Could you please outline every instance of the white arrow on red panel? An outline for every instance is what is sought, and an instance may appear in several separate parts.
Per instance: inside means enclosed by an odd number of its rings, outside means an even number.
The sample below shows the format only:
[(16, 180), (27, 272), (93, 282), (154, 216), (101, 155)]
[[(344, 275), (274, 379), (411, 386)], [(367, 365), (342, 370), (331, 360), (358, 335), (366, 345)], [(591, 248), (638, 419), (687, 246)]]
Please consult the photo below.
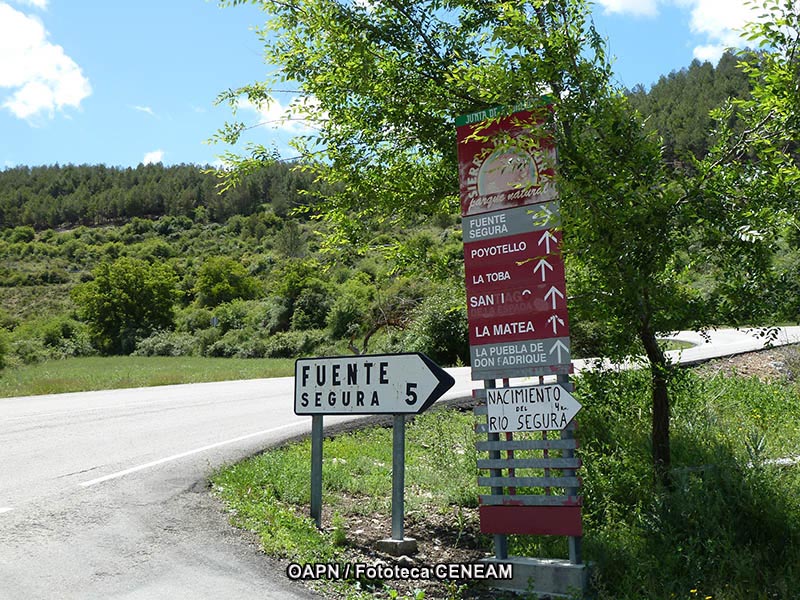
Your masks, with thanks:
[(552, 241), (557, 243), (557, 239), (549, 230), (545, 230), (544, 234), (540, 238), (537, 245), (541, 246), (544, 241), (546, 254), (551, 254), (550, 246), (550, 242)]
[(549, 291), (545, 294), (544, 299), (546, 301), (551, 298), (552, 302), (552, 309), (556, 310), (557, 306), (557, 301), (556, 296), (557, 296), (563, 299), (564, 295), (556, 286), (552, 286)]
[(557, 335), (557, 329), (558, 325), (564, 326), (564, 320), (556, 315), (553, 315), (547, 319), (547, 323), (552, 323), (553, 333)]
[(534, 268), (534, 274), (537, 270), (541, 270), (542, 281), (545, 281), (546, 277), (546, 269), (553, 270), (552, 265), (545, 259), (540, 259), (536, 266)]

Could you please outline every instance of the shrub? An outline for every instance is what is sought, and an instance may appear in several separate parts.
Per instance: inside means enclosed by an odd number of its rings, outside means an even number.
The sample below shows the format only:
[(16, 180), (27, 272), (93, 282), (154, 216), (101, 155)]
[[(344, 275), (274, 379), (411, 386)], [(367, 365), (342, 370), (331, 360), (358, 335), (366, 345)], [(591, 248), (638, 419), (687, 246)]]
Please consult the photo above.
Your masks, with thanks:
[(407, 351), (423, 352), (439, 365), (469, 364), (468, 324), (463, 290), (445, 288), (425, 300), (415, 312), (412, 322), (404, 337), (404, 345)]
[(242, 300), (235, 300), (217, 306), (214, 315), (217, 319), (219, 328), (223, 334), (235, 329), (242, 329), (245, 327), (249, 309), (249, 303)]
[(103, 263), (93, 270), (94, 279), (75, 288), (72, 293), (81, 315), (90, 325), (98, 348), (106, 353), (128, 353), (133, 350), (137, 339), (149, 336), (153, 331), (172, 328), (174, 318), (174, 304), (178, 297), (177, 278), (170, 266), (160, 263), (151, 264), (130, 257), (122, 257), (111, 263)]
[(291, 331), (278, 333), (266, 339), (265, 357), (276, 358), (293, 358), (311, 355), (316, 349), (327, 341), (326, 333), (321, 330), (308, 330), (304, 331)]
[(250, 276), (245, 268), (240, 262), (225, 256), (218, 256), (207, 259), (198, 271), (195, 286), (195, 291), (199, 305), (211, 307), (238, 299), (252, 299), (258, 294), (259, 288), (257, 280)]
[(8, 230), (5, 237), (10, 243), (31, 242), (35, 237), (35, 230), (29, 226), (19, 226), (9, 230)]
[(178, 312), (175, 319), (176, 327), (178, 331), (189, 333), (194, 333), (199, 330), (207, 329), (211, 326), (213, 314), (210, 310), (203, 308), (187, 308)]
[(9, 335), (5, 329), (0, 328), (0, 369), (4, 369), (7, 364), (7, 358), (9, 351)]
[(11, 351), (26, 365), (48, 359), (58, 359), (77, 356), (87, 356), (94, 353), (88, 326), (69, 317), (63, 315), (47, 319), (35, 320), (23, 323), (15, 329), (12, 335)]
[(326, 324), (333, 338), (342, 338), (357, 333), (360, 329), (366, 317), (366, 311), (367, 307), (362, 299), (350, 294), (342, 294), (336, 298), (326, 318)]
[(264, 356), (263, 344), (257, 343), (251, 332), (240, 329), (233, 329), (226, 332), (217, 340), (208, 346), (205, 352), (206, 356), (219, 357), (236, 357), (259, 358)]
[(152, 335), (137, 342), (136, 349), (133, 354), (139, 356), (189, 356), (194, 355), (197, 343), (194, 337), (188, 333), (162, 330), (153, 333)]
[(328, 290), (317, 287), (306, 287), (299, 295), (295, 302), (294, 309), (291, 321), (291, 328), (297, 330), (319, 329), (325, 326), (327, 316), (331, 302), (331, 296)]

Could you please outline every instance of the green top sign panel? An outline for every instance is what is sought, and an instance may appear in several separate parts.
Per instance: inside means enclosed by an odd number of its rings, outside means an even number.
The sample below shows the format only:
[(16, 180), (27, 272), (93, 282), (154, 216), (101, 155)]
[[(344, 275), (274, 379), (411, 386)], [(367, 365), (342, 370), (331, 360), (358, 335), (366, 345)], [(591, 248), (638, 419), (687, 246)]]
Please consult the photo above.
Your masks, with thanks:
[(542, 96), (537, 99), (532, 101), (525, 101), (510, 105), (500, 105), (479, 111), (462, 115), (456, 118), (456, 127), (472, 124), (489, 119), (505, 116), (518, 112), (540, 108), (551, 103), (555, 100), (550, 96)]

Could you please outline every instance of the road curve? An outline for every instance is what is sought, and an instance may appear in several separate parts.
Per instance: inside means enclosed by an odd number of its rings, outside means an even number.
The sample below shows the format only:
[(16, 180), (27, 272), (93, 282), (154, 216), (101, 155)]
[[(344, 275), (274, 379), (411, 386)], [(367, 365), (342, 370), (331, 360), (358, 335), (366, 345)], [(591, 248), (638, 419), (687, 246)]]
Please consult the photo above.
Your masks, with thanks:
[[(301, 586), (290, 583), (273, 562), (258, 553), (257, 546), (227, 525), (218, 505), (210, 498), (203, 483), (213, 470), (310, 430), (310, 417), (298, 417), (292, 412), (293, 378), (280, 378), (0, 399), (0, 599), (182, 598), (285, 599), (313, 597)], [(759, 349), (765, 341), (748, 331), (721, 330), (710, 333), (710, 342), (681, 352), (678, 361), (695, 361)], [(470, 368), (449, 369), (457, 383), (444, 400), (471, 395)], [(776, 343), (800, 342), (800, 326), (782, 329)], [(326, 426), (341, 423), (353, 417), (327, 417)], [(576, 371), (591, 367), (591, 361), (576, 361)], [(673, 337), (696, 342), (695, 334), (679, 334)]]

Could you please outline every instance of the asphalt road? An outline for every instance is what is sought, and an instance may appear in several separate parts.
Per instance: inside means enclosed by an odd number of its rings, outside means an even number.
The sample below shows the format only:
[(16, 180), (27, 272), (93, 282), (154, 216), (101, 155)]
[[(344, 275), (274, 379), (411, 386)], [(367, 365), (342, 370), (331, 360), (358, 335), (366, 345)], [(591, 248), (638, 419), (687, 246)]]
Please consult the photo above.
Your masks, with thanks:
[[(207, 493), (204, 481), (214, 469), (256, 453), (273, 444), (310, 431), (311, 418), (293, 414), (293, 378), (282, 378), (0, 399), (0, 599), (178, 598), (275, 599), (311, 597), (300, 585), (294, 585), (244, 537), (226, 524), (227, 519)], [(470, 395), (469, 368), (451, 370), (458, 382), (445, 398)], [(343, 417), (325, 417), (326, 426), (346, 421)]]
[[(271, 379), (0, 399), (0, 599), (170, 598), (285, 599), (312, 597), (300, 586), (289, 582), (277, 565), (260, 554), (252, 540), (229, 527), (217, 503), (206, 493), (205, 480), (213, 470), (310, 430), (310, 417), (297, 417), (292, 410), (293, 378)], [(747, 332), (712, 331), (711, 342), (682, 352), (682, 360), (694, 361), (761, 348), (764, 340)], [(469, 368), (449, 369), (457, 384), (444, 398), (451, 399), (470, 395)], [(800, 326), (784, 330), (778, 342), (800, 342)], [(326, 426), (344, 422), (347, 418), (327, 417)], [(583, 361), (576, 361), (577, 371), (587, 367)], [(691, 333), (675, 337), (695, 341)]]

